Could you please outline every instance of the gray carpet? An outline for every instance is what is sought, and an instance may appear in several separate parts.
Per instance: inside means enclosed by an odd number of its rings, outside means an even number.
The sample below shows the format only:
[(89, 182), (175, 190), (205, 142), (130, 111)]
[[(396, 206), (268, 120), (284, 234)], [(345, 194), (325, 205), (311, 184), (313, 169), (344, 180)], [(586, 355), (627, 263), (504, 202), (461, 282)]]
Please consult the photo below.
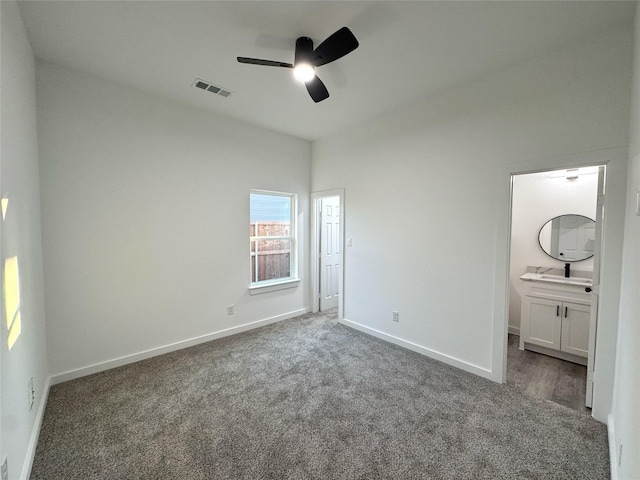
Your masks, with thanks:
[(31, 479), (375, 479), (609, 479), (608, 449), (606, 427), (588, 416), (548, 402), (529, 397), (510, 385), (499, 385), (337, 324), (334, 315), (308, 315), (55, 386), (50, 394), (32, 471)]

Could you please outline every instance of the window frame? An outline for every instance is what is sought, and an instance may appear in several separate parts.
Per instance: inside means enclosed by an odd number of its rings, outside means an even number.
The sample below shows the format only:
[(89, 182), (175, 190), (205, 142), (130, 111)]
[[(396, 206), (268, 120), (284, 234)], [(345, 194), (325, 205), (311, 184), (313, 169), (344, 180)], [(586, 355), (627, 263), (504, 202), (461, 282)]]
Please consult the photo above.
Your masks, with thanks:
[[(300, 280), (298, 276), (298, 235), (296, 219), (297, 215), (298, 195), (294, 193), (268, 190), (255, 189), (251, 189), (249, 200), (249, 220), (251, 226), (251, 194), (267, 195), (290, 198), (290, 235), (286, 236), (271, 236), (249, 235), (249, 278), (250, 276), (249, 290), (251, 295), (279, 290), (298, 286)], [(267, 239), (285, 239), (290, 241), (290, 269), (288, 277), (258, 281), (254, 281), (251, 273), (252, 267), (251, 263), (255, 261), (251, 249), (251, 243), (256, 242), (256, 250), (258, 245), (258, 241)], [(257, 264), (255, 273), (257, 273)]]

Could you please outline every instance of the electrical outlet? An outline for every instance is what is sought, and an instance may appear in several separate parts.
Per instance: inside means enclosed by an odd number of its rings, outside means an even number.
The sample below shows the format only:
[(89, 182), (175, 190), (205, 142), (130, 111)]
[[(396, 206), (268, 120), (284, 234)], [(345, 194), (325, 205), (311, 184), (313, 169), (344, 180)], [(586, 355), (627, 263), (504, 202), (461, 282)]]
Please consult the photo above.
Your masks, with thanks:
[(31, 377), (28, 384), (28, 395), (29, 411), (31, 411), (34, 405), (35, 401), (35, 391), (34, 386), (33, 377)]
[(399, 322), (399, 312), (395, 311), (394, 311), (392, 315), (392, 320), (395, 322)]
[(8, 462), (7, 457), (4, 457), (4, 459), (0, 469), (1, 477), (2, 480), (9, 480), (8, 473)]
[(227, 314), (230, 315), (234, 315), (234, 305), (228, 305), (227, 308)]

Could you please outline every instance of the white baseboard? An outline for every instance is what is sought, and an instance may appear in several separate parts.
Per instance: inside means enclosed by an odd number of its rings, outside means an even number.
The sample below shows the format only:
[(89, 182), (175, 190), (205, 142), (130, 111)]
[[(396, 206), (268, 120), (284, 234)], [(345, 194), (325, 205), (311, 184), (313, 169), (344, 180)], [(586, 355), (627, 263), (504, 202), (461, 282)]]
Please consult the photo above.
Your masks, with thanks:
[(508, 333), (520, 336), (520, 327), (513, 326), (509, 325), (508, 328)]
[(414, 343), (388, 334), (352, 321), (345, 318), (339, 321), (342, 324), (381, 339), (416, 352), (439, 361), (490, 380), (494, 380), (491, 371), (482, 367), (470, 363)]
[(186, 348), (220, 338), (232, 335), (264, 326), (301, 315), (308, 313), (309, 308), (303, 308), (291, 312), (237, 326), (163, 346), (132, 354), (68, 371), (52, 375), (51, 380), (51, 385), (53, 385), (110, 369)]
[(608, 442), (609, 446), (610, 466), (611, 480), (618, 480), (618, 460), (616, 444), (615, 439), (615, 424), (614, 419), (612, 414), (609, 414), (607, 420)]
[(24, 462), (20, 478), (22, 480), (28, 480), (30, 476), (37, 445), (46, 407), (51, 383), (51, 376), (48, 376), (45, 381), (41, 397), (34, 424), (28, 444)]

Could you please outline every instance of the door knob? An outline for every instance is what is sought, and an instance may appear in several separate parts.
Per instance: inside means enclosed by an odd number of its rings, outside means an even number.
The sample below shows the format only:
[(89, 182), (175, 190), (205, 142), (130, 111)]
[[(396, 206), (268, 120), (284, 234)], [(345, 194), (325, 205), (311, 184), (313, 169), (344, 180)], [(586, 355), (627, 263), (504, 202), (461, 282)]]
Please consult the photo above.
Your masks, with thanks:
[(589, 293), (593, 290), (592, 289), (591, 287), (585, 287), (585, 292)]

